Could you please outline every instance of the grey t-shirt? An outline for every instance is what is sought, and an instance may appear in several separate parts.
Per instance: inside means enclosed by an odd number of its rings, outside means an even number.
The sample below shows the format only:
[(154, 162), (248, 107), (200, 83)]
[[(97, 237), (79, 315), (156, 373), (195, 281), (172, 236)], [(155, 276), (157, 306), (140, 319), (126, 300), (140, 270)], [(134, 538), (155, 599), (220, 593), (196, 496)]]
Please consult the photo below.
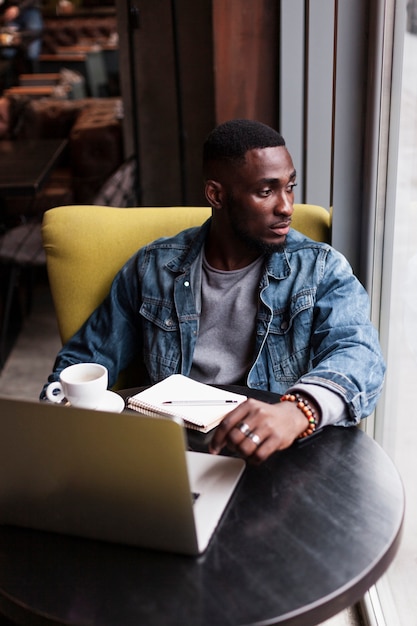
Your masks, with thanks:
[(203, 255), (201, 283), (201, 312), (199, 334), (194, 354), (190, 377), (202, 382), (220, 384), (237, 384), (243, 380), (253, 361), (255, 324), (258, 306), (258, 288), (264, 260), (263, 255), (249, 265), (241, 269), (230, 271), (223, 271), (211, 267)]

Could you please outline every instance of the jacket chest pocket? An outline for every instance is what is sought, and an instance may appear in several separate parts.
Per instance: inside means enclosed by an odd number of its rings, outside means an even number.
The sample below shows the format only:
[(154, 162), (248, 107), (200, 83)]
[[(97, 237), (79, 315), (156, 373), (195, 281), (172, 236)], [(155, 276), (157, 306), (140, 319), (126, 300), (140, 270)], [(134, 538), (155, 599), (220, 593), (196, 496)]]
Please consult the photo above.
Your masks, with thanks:
[(174, 332), (178, 331), (178, 323), (175, 311), (171, 304), (166, 304), (162, 301), (144, 301), (140, 309), (140, 314), (146, 321), (162, 330), (169, 332)]
[[(286, 335), (291, 334), (297, 331), (300, 324), (306, 331), (305, 324), (309, 319), (311, 325), (314, 303), (314, 290), (308, 290), (300, 293), (292, 297), (289, 304), (286, 308), (274, 310), (272, 320), (269, 329), (270, 333), (278, 335)], [(310, 335), (308, 331), (307, 342)]]
[(286, 309), (275, 310), (269, 328), (266, 344), (275, 379), (290, 384), (296, 381), (309, 367), (311, 330), (313, 320), (314, 290), (306, 290), (293, 297)]
[(142, 318), (143, 334), (143, 357), (151, 382), (154, 383), (180, 371), (181, 359), (179, 328), (175, 311), (172, 306), (167, 305), (163, 302), (158, 302), (149, 300), (144, 301), (140, 309), (140, 314)]

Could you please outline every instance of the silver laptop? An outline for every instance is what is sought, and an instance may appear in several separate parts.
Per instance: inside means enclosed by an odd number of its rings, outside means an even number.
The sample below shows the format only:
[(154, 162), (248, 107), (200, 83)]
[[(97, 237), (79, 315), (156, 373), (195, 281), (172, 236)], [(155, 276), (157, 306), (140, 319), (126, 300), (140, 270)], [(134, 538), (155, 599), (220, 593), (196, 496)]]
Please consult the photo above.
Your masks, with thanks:
[(0, 399), (0, 524), (15, 525), (197, 556), (205, 550), (245, 467), (244, 460), (186, 451), (186, 439), (181, 421), (126, 413), (118, 414), (65, 407), (52, 404)]

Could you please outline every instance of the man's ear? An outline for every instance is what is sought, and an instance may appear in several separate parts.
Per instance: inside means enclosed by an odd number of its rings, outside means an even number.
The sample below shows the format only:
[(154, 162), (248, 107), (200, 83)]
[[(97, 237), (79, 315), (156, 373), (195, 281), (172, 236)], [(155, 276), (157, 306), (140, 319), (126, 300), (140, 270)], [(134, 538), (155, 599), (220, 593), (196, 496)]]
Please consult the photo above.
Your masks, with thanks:
[(205, 183), (205, 196), (207, 200), (211, 207), (215, 209), (221, 209), (222, 207), (223, 188), (221, 183), (217, 181), (209, 179)]

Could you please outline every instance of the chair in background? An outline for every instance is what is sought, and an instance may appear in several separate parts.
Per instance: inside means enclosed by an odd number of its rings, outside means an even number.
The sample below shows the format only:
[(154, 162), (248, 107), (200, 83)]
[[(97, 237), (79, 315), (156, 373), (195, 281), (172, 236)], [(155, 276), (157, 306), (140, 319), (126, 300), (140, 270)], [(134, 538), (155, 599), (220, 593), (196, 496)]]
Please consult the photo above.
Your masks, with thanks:
[[(184, 229), (202, 224), (212, 213), (209, 207), (120, 208), (97, 206), (66, 206), (49, 210), (44, 214), (42, 231), (49, 281), (61, 338), (63, 344), (74, 334), (107, 294), (116, 273), (136, 250), (153, 240), (163, 236), (171, 236)], [(293, 216), (293, 227), (315, 240), (330, 242), (330, 214), (325, 208), (313, 205), (296, 205)], [(125, 387), (138, 385), (140, 380), (136, 371), (132, 376), (124, 377), (117, 386)]]
[(95, 45), (76, 45), (70, 46), (58, 47), (55, 53), (45, 53), (40, 55), (41, 66), (44, 72), (51, 73), (59, 72), (63, 67), (67, 69), (83, 76), (87, 87), (88, 95), (92, 97), (104, 97), (109, 95), (108, 90), (108, 75), (103, 52), (99, 46)]
[(109, 96), (109, 91), (108, 87), (109, 81), (103, 53), (101, 49), (97, 49), (87, 53), (86, 64), (86, 71), (90, 93), (91, 97), (105, 97)]
[(46, 262), (41, 236), (40, 222), (31, 221), (9, 229), (0, 238), (0, 262), (8, 267), (9, 273), (1, 322), (0, 341), (0, 372), (3, 367), (7, 357), (10, 325), (13, 299), (21, 274), (24, 270), (28, 281), (27, 290), (26, 313), (30, 313), (32, 304), (33, 284), (32, 286), (33, 273), (36, 268), (44, 267)]
[(132, 156), (121, 164), (110, 176), (95, 196), (92, 204), (99, 206), (122, 208), (135, 206), (137, 199), (136, 188), (137, 190), (137, 165), (135, 157)]

